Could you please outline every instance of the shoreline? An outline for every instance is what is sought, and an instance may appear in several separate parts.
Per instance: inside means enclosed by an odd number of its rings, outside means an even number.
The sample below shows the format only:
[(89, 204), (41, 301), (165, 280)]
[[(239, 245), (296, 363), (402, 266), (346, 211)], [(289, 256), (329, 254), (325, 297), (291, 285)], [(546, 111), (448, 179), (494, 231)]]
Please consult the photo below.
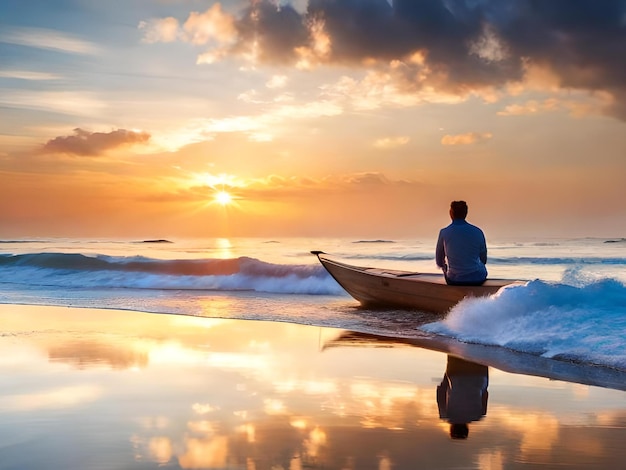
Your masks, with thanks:
[[(211, 318), (185, 315), (155, 314), (140, 311), (34, 305), (0, 304), (0, 388), (0, 462), (8, 468), (64, 468), (70, 470), (99, 467), (135, 469), (158, 468), (246, 468), (255, 470), (316, 468), (371, 469), (457, 468), (491, 459), (504, 469), (516, 462), (558, 462), (561, 468), (581, 468), (581, 442), (592, 442), (593, 460), (589, 467), (615, 468), (626, 458), (621, 443), (624, 436), (624, 391), (513, 373), (455, 357), (461, 355), (518, 366), (510, 354), (459, 344), (443, 353), (421, 340), (402, 340), (341, 329), (272, 321)], [(488, 385), (488, 404), (480, 414), (464, 410), (467, 443), (460, 445), (452, 435), (453, 423), (442, 410), (439, 387), (452, 372), (461, 373), (461, 403), (473, 404), (473, 384)]]
[[(354, 329), (316, 325), (287, 321), (242, 318), (214, 317), (176, 313), (153, 312), (131, 309), (73, 306), (61, 306), (38, 304), (8, 304), (0, 303), (0, 317), (12, 308), (61, 311), (70, 309), (77, 312), (90, 311), (94, 314), (115, 317), (127, 315), (153, 316), (172, 319), (181, 318), (197, 319), (201, 321), (216, 322), (245, 322), (249, 324), (283, 324), (301, 328), (320, 329), (336, 332), (338, 337), (332, 342), (343, 347), (349, 346), (370, 347), (413, 347), (457, 357), (508, 373), (540, 377), (549, 379), (626, 391), (626, 370), (599, 364), (587, 363), (558, 358), (548, 358), (495, 345), (487, 345), (461, 342), (455, 339), (437, 335), (419, 338), (396, 335), (382, 335)], [(88, 320), (90, 316), (84, 315), (84, 321)], [(323, 348), (333, 347), (331, 343)]]

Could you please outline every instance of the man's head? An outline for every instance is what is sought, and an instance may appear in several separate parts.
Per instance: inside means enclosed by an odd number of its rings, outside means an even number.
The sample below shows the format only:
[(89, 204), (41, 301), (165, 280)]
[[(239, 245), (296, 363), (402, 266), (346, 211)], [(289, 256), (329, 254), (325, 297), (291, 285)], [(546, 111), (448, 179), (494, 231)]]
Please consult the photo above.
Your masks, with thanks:
[(468, 207), (466, 201), (452, 201), (450, 207), (450, 217), (453, 219), (459, 219), (463, 220), (467, 217)]
[(469, 434), (469, 426), (465, 423), (455, 423), (450, 425), (450, 437), (453, 439), (467, 439)]

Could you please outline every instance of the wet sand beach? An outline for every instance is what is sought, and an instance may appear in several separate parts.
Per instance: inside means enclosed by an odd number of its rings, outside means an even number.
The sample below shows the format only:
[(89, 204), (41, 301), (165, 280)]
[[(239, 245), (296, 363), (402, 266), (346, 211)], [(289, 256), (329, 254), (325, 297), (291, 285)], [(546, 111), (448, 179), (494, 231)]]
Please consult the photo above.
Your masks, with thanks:
[(333, 329), (274, 322), (204, 318), (123, 311), (37, 306), (0, 305), (0, 469), (134, 469), (157, 468), (211, 469), (384, 469), (451, 468), (503, 469), (516, 468), (619, 468), (626, 456), (626, 401), (619, 374), (603, 384), (591, 385), (503, 371), (474, 361), (495, 361), (474, 355), (464, 361), (462, 347), (451, 354), (422, 347), (415, 343)]

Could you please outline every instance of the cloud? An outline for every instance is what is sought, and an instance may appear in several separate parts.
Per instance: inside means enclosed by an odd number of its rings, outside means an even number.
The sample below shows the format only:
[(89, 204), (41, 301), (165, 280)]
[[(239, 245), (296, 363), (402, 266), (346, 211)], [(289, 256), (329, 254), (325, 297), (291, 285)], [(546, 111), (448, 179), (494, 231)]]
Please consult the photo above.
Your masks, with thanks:
[(266, 83), (266, 87), (270, 89), (282, 88), (286, 86), (288, 79), (288, 77), (284, 75), (275, 75)]
[[(220, 118), (198, 119), (189, 123), (183, 128), (174, 131), (169, 135), (162, 134), (154, 137), (153, 142), (169, 150), (175, 150), (187, 144), (209, 140), (220, 134), (237, 133), (245, 134), (250, 141), (263, 142), (272, 141), (276, 135), (282, 132), (282, 124), (286, 122), (313, 120), (324, 117), (330, 117), (342, 115), (344, 110), (340, 104), (331, 100), (312, 101), (298, 105), (290, 104), (288, 99), (282, 99), (264, 108), (264, 114), (256, 115), (228, 116)], [(250, 91), (239, 96), (240, 100), (250, 103), (259, 103), (263, 102), (254, 99), (256, 92)]]
[(0, 32), (0, 42), (43, 49), (54, 50), (68, 53), (88, 55), (93, 55), (98, 53), (100, 49), (97, 45), (79, 38), (70, 34), (50, 29), (26, 27), (16, 27), (4, 26)]
[(0, 105), (19, 108), (44, 110), (63, 114), (94, 117), (107, 108), (108, 104), (93, 94), (88, 92), (74, 91), (43, 91), (5, 88), (0, 95)]
[(157, 200), (203, 201), (207, 200), (216, 187), (223, 188), (238, 195), (242, 200), (263, 201), (275, 200), (279, 201), (291, 198), (311, 197), (316, 198), (322, 193), (333, 195), (353, 193), (369, 192), (373, 189), (380, 188), (395, 189), (409, 186), (420, 187), (421, 183), (415, 181), (391, 179), (379, 172), (362, 172), (358, 173), (339, 174), (316, 178), (306, 177), (285, 176), (273, 174), (260, 178), (243, 179), (232, 175), (215, 175), (208, 173), (195, 174), (186, 176), (177, 181), (173, 181), (171, 186), (179, 189), (175, 192), (160, 195)]
[(487, 132), (482, 133), (474, 132), (468, 132), (468, 133), (453, 135), (445, 135), (441, 140), (441, 144), (445, 146), (470, 145), (472, 144), (486, 142), (492, 138), (492, 134)]
[(59, 75), (46, 72), (41, 72), (22, 70), (0, 70), (0, 78), (11, 78), (23, 80), (37, 81), (56, 80), (63, 78)]
[(77, 127), (72, 136), (60, 136), (50, 140), (42, 147), (42, 153), (59, 153), (83, 156), (96, 156), (100, 155), (106, 151), (122, 146), (131, 144), (144, 143), (150, 139), (150, 134), (143, 132), (139, 132), (120, 129), (106, 133), (86, 131)]
[(515, 103), (507, 106), (496, 114), (502, 116), (519, 116), (543, 114), (545, 113), (563, 111), (574, 117), (580, 117), (601, 114), (614, 105), (615, 99), (610, 93), (597, 91), (593, 93), (583, 92), (575, 93), (567, 93), (568, 99), (560, 97), (553, 98), (549, 98), (542, 100), (529, 100), (522, 103)]
[[(320, 118), (328, 118), (342, 115), (345, 111), (344, 104), (332, 99), (323, 98), (297, 104), (290, 94), (281, 94), (273, 98), (263, 99), (256, 90), (249, 90), (237, 96), (240, 101), (257, 105), (264, 105), (261, 113), (237, 114), (203, 118), (196, 118), (179, 122), (178, 125), (148, 136), (145, 143), (149, 143), (150, 150), (157, 152), (162, 151), (174, 152), (188, 145), (210, 141), (224, 134), (239, 134), (250, 141), (257, 142), (269, 142), (288, 131), (285, 123), (291, 124), (301, 121), (314, 121)], [(28, 94), (28, 98), (17, 100), (15, 92), (5, 96), (0, 94), (0, 105), (4, 103), (22, 107), (32, 107), (38, 109), (49, 109), (59, 112), (94, 115), (94, 110), (101, 110), (107, 105), (103, 102), (91, 103), (84, 100), (72, 99), (71, 95), (55, 95), (54, 100), (43, 98), (42, 94)], [(79, 136), (59, 137), (53, 141), (61, 141), (65, 139), (78, 140)], [(46, 129), (45, 135), (54, 135), (59, 132)], [(69, 109), (60, 109), (65, 104)]]
[(217, 2), (203, 13), (191, 12), (185, 22), (181, 25), (178, 19), (172, 17), (160, 18), (153, 18), (139, 23), (138, 27), (144, 34), (142, 41), (146, 43), (169, 42), (179, 40), (196, 45), (205, 45), (210, 43), (221, 44), (226, 44), (236, 39), (237, 35), (235, 24), (235, 18), (222, 10), (221, 4)]
[(410, 140), (410, 138), (405, 136), (398, 137), (390, 137), (377, 139), (374, 143), (374, 147), (381, 149), (392, 149), (400, 147), (406, 145)]
[(549, 99), (542, 101), (530, 100), (522, 104), (514, 104), (507, 106), (501, 111), (496, 114), (503, 116), (528, 115), (542, 113), (548, 111), (554, 111), (557, 107), (557, 101), (554, 99)]
[(153, 43), (162, 42), (167, 43), (176, 41), (179, 37), (179, 24), (178, 19), (171, 17), (160, 19), (153, 19), (146, 21), (141, 21), (137, 27), (145, 32), (142, 41), (149, 44)]
[(235, 26), (235, 19), (229, 14), (223, 11), (220, 2), (213, 4), (205, 13), (192, 12), (186, 21), (183, 26), (186, 36), (186, 40), (193, 44), (202, 45), (214, 41), (221, 43), (228, 43), (235, 40), (237, 32)]
[(382, 71), (394, 67), (393, 79), (398, 85), (413, 93), (425, 91), (465, 96), (469, 93), (487, 92), (492, 98), (494, 89), (505, 89), (513, 83), (523, 83), (530, 65), (548, 70), (557, 80), (560, 88), (609, 92), (615, 100), (605, 111), (626, 120), (626, 68), (621, 58), (626, 57), (626, 0), (597, 1), (593, 0), (554, 0), (543, 2), (528, 0), (505, 2), (498, 0), (461, 1), (441, 0), (416, 1), (412, 0), (309, 0), (306, 10), (294, 7), (288, 3), (269, 0), (255, 0), (235, 16), (225, 13), (218, 2), (203, 14), (191, 14), (187, 20), (186, 41), (207, 48), (198, 56), (198, 63), (210, 63), (227, 58), (237, 57), (256, 64), (279, 64), (307, 68), (328, 64), (337, 64)]
[(365, 172), (352, 175), (345, 178), (345, 182), (356, 187), (367, 186), (374, 186), (387, 185), (392, 184), (382, 173), (376, 172)]

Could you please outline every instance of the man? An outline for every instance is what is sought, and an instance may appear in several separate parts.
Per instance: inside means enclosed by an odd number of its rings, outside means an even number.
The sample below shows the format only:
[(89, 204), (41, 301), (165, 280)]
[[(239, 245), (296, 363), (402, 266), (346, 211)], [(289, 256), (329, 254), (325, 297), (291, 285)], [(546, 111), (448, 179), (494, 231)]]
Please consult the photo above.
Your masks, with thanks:
[(482, 285), (487, 277), (486, 263), (487, 259), (487, 250), (485, 236), (481, 229), (467, 222), (466, 219), (468, 208), (465, 201), (452, 201), (449, 213), (452, 220), (452, 224), (440, 230), (436, 248), (436, 263), (443, 271), (447, 283), (451, 285)]

